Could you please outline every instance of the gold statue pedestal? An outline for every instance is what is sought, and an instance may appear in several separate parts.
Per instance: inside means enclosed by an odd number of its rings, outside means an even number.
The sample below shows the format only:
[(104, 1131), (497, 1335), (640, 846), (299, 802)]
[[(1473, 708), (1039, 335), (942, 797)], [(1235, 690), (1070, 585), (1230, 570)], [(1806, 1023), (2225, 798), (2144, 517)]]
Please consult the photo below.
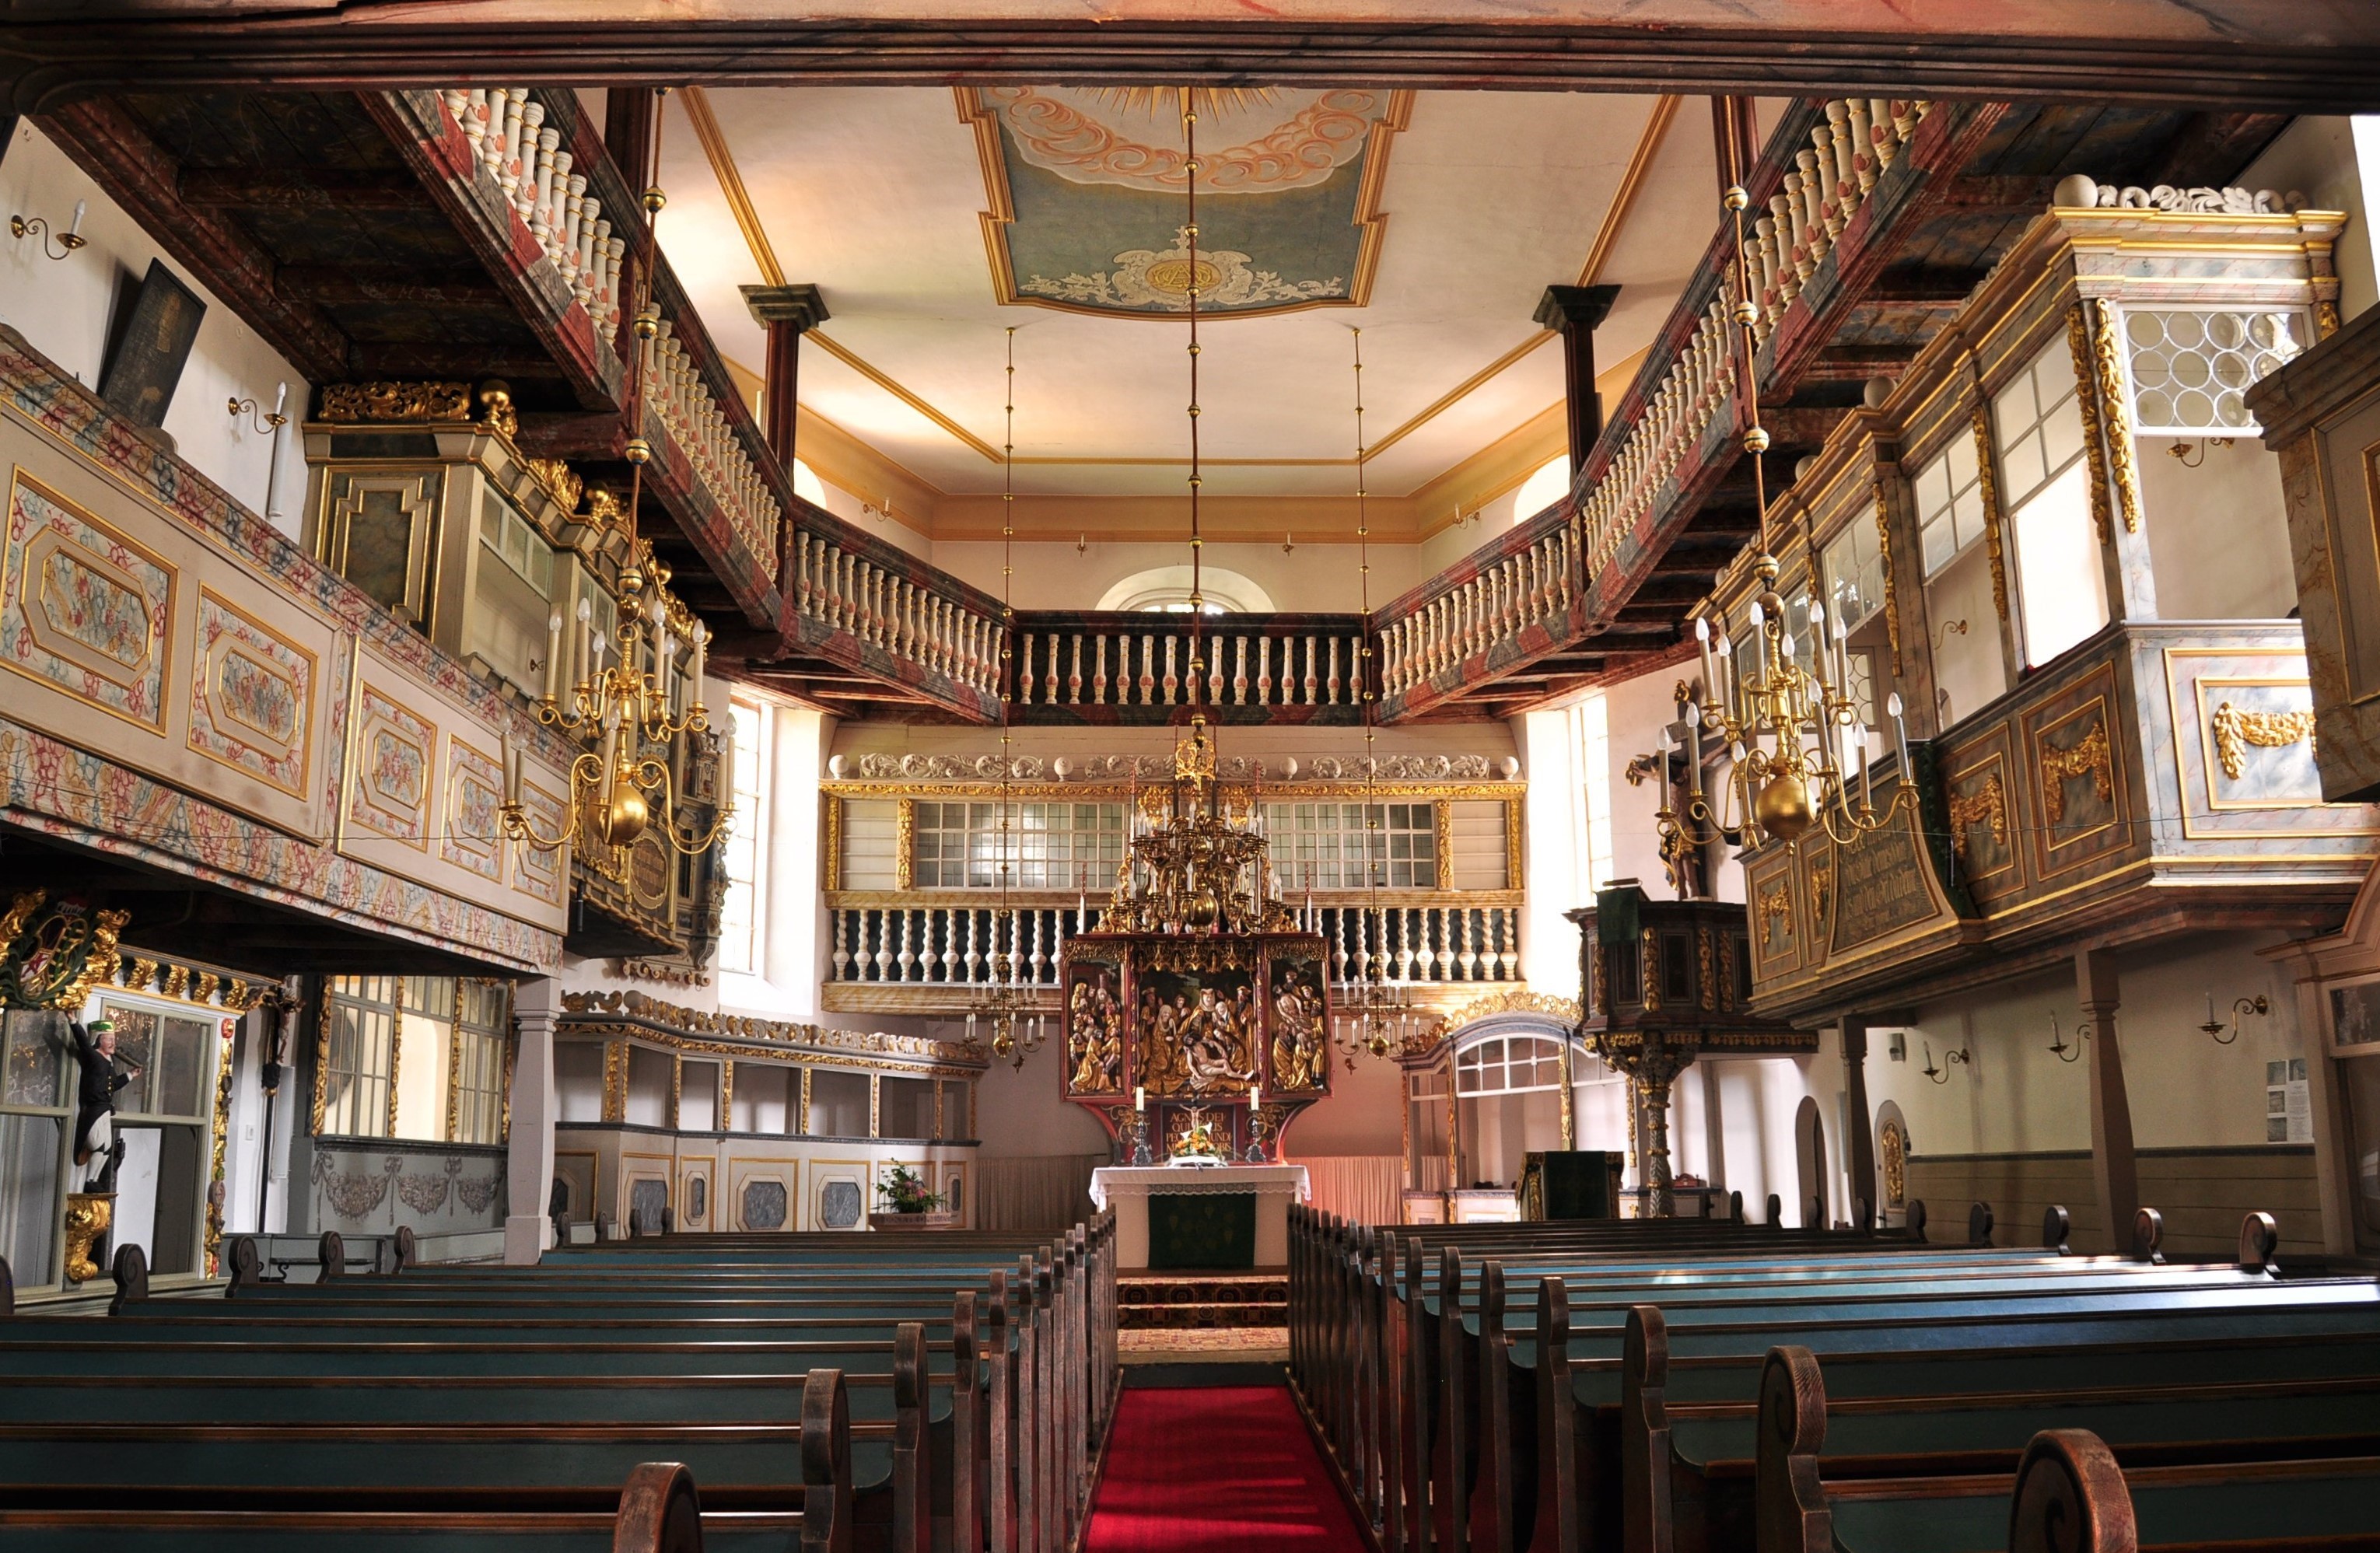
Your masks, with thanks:
[(72, 1193), (66, 1198), (65, 1225), (67, 1238), (64, 1276), (68, 1282), (79, 1284), (98, 1276), (103, 1269), (91, 1258), (93, 1245), (112, 1227), (115, 1193)]

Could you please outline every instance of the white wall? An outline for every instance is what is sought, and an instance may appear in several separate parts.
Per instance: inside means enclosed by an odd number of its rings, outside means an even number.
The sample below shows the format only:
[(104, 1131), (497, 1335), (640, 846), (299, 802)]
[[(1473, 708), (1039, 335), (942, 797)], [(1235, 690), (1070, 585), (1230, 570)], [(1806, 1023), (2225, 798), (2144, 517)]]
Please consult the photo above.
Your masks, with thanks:
[[(120, 306), (128, 306), (152, 260), (163, 258), (157, 244), (30, 122), (22, 122), (0, 159), (0, 211), (46, 219), (56, 233), (69, 226), (78, 200), (88, 202), (81, 231), (89, 246), (53, 262), (39, 235), (11, 240), (0, 226), (0, 319), (24, 334), (30, 344), (95, 393), (107, 343)], [(246, 416), (236, 421), (225, 410), (230, 397), (253, 398), (269, 412), (280, 383), (288, 384), (289, 434), (310, 409), (310, 386), (224, 302), (169, 258), (164, 263), (207, 304), (200, 332), (163, 425), (177, 454), (253, 511), (264, 512), (272, 442)], [(292, 435), (283, 459), (280, 491), (286, 532), (298, 534), (306, 479), (303, 452)]]
[[(1018, 610), (1081, 610), (1090, 607), (1117, 582), (1145, 571), (1187, 564), (1186, 538), (1153, 542), (1093, 542), (1078, 552), (1074, 543), (1020, 543), (1014, 546), (1012, 602)], [(1300, 542), (1287, 554), (1279, 542), (1208, 542), (1203, 548), (1204, 564), (1240, 574), (1264, 588), (1281, 610), (1298, 613), (1356, 613), (1362, 599), (1357, 546)], [(997, 541), (937, 541), (929, 548), (933, 564), (998, 598), (1002, 593), (1002, 545)], [(1376, 610), (1436, 570), (1422, 564), (1425, 546), (1376, 544), (1370, 548), (1370, 603)], [(871, 525), (872, 531), (898, 526)]]
[(2380, 274), (2375, 274), (2374, 249), (2366, 223), (2367, 209), (2380, 209), (2380, 118), (2309, 116), (2297, 119), (2236, 181), (2240, 188), (2301, 193), (2313, 208), (2345, 212), (2350, 218), (2335, 248), (2333, 261), (2341, 282), (2341, 314), (2350, 319), (2380, 300)]
[(2155, 588), (2157, 615), (2173, 620), (2287, 618), (2298, 605), (2278, 458), (2252, 435), (2242, 435), (2228, 448), (2195, 441), (2190, 457), (2204, 460), (2193, 469), (2167, 455), (2174, 438), (2143, 437), (2139, 461), (2143, 516)]

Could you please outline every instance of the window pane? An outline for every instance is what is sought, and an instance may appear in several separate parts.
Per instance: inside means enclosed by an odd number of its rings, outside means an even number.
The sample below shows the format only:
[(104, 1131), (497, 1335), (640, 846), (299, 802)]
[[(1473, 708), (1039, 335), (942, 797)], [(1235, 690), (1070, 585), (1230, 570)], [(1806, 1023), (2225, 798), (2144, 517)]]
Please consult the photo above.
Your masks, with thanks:
[(5, 1080), (0, 1082), (0, 1102), (12, 1106), (64, 1107), (69, 1091), (63, 1076), (70, 1039), (66, 1014), (57, 1012), (14, 1011), (5, 1013)]
[(2078, 461), (2013, 516), (2011, 524), (2022, 605), (2027, 661), (2043, 664), (2095, 632), (2108, 619), (2099, 550), (2088, 506), (2087, 467)]
[(53, 1258), (60, 1206), (60, 1163), (66, 1124), (61, 1118), (0, 1113), (0, 1256), (5, 1256), (17, 1284), (27, 1289), (57, 1281)]

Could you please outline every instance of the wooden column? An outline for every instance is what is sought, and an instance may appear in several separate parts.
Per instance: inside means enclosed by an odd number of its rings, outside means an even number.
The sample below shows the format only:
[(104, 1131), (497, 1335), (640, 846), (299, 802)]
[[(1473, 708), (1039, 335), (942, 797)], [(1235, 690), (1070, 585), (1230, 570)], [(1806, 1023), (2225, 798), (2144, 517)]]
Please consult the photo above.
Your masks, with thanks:
[(1593, 334), (1608, 314), (1621, 288), (1615, 285), (1548, 285), (1534, 316), (1536, 322), (1561, 334), (1565, 355), (1565, 378), (1569, 455), (1573, 478), (1583, 467), (1603, 427), (1602, 408), (1597, 390)]
[[(609, 89), (605, 97), (604, 140), (608, 152), (634, 192), (641, 196), (650, 169), (651, 152), (662, 100), (650, 87), (617, 87)], [(616, 232), (622, 232), (632, 214), (607, 211)]]
[(740, 288), (752, 316), (767, 330), (762, 429), (770, 447), (789, 475), (795, 456), (798, 355), (801, 335), (830, 317), (818, 286), (808, 285), (747, 285)]
[(2106, 951), (2084, 950), (2076, 956), (2077, 987), (2082, 1016), (2089, 1028), (2090, 1094), (2094, 1180), (2107, 1224), (2107, 1249), (2120, 1253), (2131, 1245), (2131, 1221), (2140, 1202), (2134, 1139), (2116, 1024), (2119, 997), (2115, 965)]
[[(1864, 1017), (1846, 1014), (1840, 1026), (1844, 1068), (1848, 1136), (1845, 1140), (1846, 1159), (1853, 1201), (1847, 1205), (1854, 1228), (1867, 1229), (1876, 1221), (1878, 1191), (1875, 1158), (1872, 1120), (1864, 1076), (1868, 1027)], [(1858, 1211), (1861, 1198), (1868, 1203), (1868, 1218), (1863, 1221)]]

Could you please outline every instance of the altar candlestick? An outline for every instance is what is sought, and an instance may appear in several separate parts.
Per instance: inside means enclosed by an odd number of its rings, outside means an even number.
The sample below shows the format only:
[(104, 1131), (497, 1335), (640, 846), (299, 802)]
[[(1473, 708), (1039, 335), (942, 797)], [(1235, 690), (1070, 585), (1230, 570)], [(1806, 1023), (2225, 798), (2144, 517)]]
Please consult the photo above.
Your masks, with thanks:
[(1146, 1093), (1145, 1086), (1136, 1086), (1135, 1089), (1135, 1113), (1146, 1113)]

